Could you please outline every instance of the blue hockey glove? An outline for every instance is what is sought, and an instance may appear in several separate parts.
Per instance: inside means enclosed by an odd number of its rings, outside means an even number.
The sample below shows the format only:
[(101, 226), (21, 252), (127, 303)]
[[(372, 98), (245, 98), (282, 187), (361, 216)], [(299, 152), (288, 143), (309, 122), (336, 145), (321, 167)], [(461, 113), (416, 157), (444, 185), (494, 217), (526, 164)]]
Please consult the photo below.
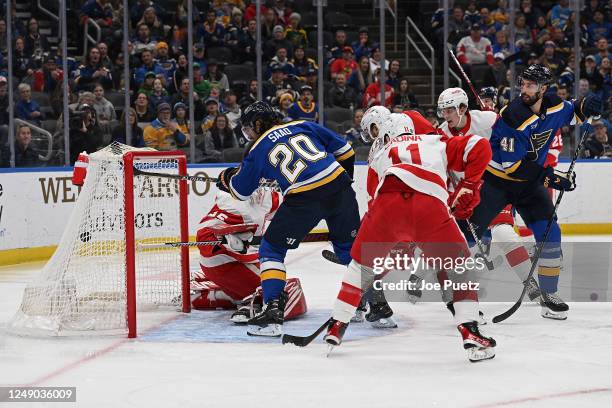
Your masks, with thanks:
[(238, 167), (230, 167), (225, 169), (219, 174), (218, 179), (216, 186), (221, 190), (230, 193), (230, 181), (233, 176), (238, 172)]
[(594, 95), (586, 96), (583, 101), (581, 109), (584, 117), (587, 118), (590, 116), (600, 116), (603, 111), (603, 103), (601, 97)]
[(557, 190), (570, 191), (574, 190), (576, 188), (575, 177), (575, 171), (570, 173), (557, 170), (551, 167), (545, 167), (544, 174), (543, 183), (545, 187), (549, 187)]

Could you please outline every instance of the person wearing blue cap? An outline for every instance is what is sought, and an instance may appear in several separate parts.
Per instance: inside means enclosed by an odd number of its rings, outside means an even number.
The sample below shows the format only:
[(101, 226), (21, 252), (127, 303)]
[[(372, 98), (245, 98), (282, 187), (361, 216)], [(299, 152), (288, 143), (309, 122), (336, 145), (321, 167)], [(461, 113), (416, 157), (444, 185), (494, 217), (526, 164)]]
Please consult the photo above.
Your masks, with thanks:
[(176, 122), (171, 120), (171, 108), (168, 103), (162, 102), (157, 107), (157, 118), (149, 125), (144, 130), (144, 139), (147, 146), (159, 150), (167, 151), (176, 149), (177, 146), (186, 146), (189, 142), (189, 134), (183, 133)]

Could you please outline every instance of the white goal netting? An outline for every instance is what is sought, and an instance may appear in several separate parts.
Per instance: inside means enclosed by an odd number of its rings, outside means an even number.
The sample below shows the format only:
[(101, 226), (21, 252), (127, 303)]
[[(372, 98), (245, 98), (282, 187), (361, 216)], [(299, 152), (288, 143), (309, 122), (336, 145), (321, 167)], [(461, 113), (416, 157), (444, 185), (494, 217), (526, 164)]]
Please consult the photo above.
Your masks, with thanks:
[[(170, 153), (165, 156), (137, 156), (142, 152), (150, 152), (152, 149), (139, 149), (114, 143), (90, 156), (86, 179), (57, 249), (36, 279), (26, 287), (21, 306), (9, 326), (12, 331), (26, 333), (69, 334), (73, 332), (108, 330), (125, 331), (130, 323), (128, 280), (130, 262), (135, 266), (135, 302), (137, 311), (156, 309), (161, 306), (180, 307), (182, 303), (181, 292), (181, 274), (185, 252), (178, 248), (158, 246), (144, 247), (149, 244), (181, 241), (181, 216), (179, 196), (179, 182), (163, 177), (133, 176), (133, 201), (126, 197), (125, 184), (126, 170), (124, 153), (134, 152), (134, 166), (141, 170), (178, 175), (180, 156)], [(133, 205), (134, 240), (126, 233), (130, 206)], [(126, 249), (134, 242), (135, 254), (133, 262)], [(186, 194), (186, 188), (180, 192)]]

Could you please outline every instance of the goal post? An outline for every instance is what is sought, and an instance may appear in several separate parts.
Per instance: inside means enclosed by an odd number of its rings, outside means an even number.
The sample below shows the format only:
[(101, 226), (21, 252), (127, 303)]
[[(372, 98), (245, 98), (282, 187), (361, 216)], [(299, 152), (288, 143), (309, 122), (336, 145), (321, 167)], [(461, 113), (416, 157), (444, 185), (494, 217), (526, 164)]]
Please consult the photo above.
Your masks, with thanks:
[[(181, 151), (161, 152), (146, 148), (135, 148), (115, 142), (90, 156), (85, 181), (56, 251), (41, 271), (25, 289), (21, 306), (8, 326), (8, 330), (21, 334), (60, 335), (121, 332), (132, 338), (137, 336), (137, 321), (145, 311), (175, 311), (190, 312), (190, 294), (189, 247), (160, 245), (149, 246), (140, 244), (158, 244), (188, 241), (187, 181), (158, 176), (134, 176), (134, 168), (172, 175), (187, 175), (186, 155)], [(145, 316), (149, 321), (159, 317), (152, 313)]]

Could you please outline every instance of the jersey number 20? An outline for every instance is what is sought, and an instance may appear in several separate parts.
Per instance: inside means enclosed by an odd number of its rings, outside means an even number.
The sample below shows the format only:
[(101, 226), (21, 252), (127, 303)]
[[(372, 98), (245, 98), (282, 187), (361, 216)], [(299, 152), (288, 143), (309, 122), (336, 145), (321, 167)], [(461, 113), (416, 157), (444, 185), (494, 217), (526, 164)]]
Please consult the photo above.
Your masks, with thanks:
[[(318, 150), (314, 144), (306, 135), (298, 134), (288, 139), (288, 143), (279, 143), (269, 152), (269, 161), (275, 167), (279, 167), (282, 174), (290, 183), (294, 183), (300, 174), (307, 166), (301, 158), (311, 162), (315, 162), (326, 156), (326, 152)], [(295, 153), (299, 158), (293, 162)]]

